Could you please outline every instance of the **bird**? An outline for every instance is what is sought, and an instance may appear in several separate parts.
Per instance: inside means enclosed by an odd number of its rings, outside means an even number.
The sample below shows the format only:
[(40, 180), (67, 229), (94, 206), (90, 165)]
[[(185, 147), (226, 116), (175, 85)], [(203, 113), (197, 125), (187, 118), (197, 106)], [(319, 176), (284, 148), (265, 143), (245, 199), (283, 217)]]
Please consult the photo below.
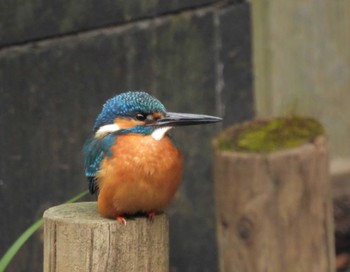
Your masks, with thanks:
[(222, 118), (210, 115), (168, 112), (163, 104), (157, 99), (145, 91), (125, 91), (111, 98), (106, 101), (93, 126), (92, 136), (87, 139), (83, 147), (83, 152), (86, 176), (88, 181), (90, 194), (97, 194), (97, 209), (102, 217), (112, 218), (126, 224), (126, 218), (139, 214), (145, 214), (151, 221), (159, 213), (165, 210), (174, 196), (182, 179), (183, 167), (183, 156), (169, 132), (173, 127), (206, 124), (220, 122)]

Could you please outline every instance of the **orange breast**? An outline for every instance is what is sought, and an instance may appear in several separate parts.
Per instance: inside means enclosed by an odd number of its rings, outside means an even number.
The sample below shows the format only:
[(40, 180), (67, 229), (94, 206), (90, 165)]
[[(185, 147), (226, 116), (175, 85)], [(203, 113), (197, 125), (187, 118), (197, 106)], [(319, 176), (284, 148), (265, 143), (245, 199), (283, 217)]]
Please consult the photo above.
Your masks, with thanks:
[(99, 191), (98, 204), (99, 212), (104, 216), (113, 218), (125, 214), (133, 214), (139, 212), (162, 211), (169, 203), (173, 197), (179, 185), (182, 176), (183, 166), (181, 153), (173, 144), (167, 136), (158, 141), (154, 140), (151, 136), (145, 136), (137, 134), (122, 135), (117, 137), (116, 143), (112, 148), (112, 156), (105, 158), (101, 165), (101, 169), (98, 174), (100, 193)]

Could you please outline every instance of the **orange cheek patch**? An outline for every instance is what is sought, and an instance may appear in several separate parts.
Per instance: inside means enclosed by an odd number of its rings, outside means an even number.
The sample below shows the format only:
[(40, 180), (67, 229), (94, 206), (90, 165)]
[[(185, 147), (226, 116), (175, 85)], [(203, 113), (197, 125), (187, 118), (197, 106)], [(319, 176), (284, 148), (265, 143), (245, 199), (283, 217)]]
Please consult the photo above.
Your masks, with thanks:
[(134, 119), (120, 118), (116, 118), (114, 121), (114, 123), (118, 125), (120, 129), (127, 129), (132, 128), (138, 125), (144, 125), (144, 122), (135, 120)]
[(153, 113), (152, 115), (154, 120), (156, 120), (164, 117), (164, 114), (160, 113)]

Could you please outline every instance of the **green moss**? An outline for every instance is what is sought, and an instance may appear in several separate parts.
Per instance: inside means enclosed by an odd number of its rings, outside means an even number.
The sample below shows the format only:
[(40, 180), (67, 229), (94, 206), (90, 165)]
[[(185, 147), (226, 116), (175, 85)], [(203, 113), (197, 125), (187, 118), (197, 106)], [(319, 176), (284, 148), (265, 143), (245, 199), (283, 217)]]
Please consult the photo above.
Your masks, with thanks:
[(216, 145), (219, 150), (228, 151), (257, 152), (271, 152), (283, 149), (297, 147), (309, 142), (313, 142), (316, 137), (324, 134), (324, 128), (319, 122), (312, 118), (292, 116), (294, 117), (277, 118), (269, 121), (254, 121), (237, 126), (232, 127), (227, 129), (218, 136), (216, 140)]

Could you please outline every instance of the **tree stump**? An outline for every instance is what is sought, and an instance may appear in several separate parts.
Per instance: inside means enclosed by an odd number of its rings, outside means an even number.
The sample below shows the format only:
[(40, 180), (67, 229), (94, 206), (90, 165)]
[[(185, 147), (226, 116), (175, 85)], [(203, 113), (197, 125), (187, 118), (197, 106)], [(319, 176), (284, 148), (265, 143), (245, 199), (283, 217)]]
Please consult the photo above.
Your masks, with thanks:
[(326, 141), (324, 136), (319, 136), (311, 143), (304, 144), (299, 147), (274, 152), (260, 153), (249, 153), (230, 151), (220, 151), (216, 149), (214, 162), (215, 190), (218, 240), (220, 264), (220, 271), (241, 272), (256, 272), (260, 271), (275, 272), (327, 272), (334, 271), (334, 238), (330, 187), (329, 180)]
[(168, 220), (165, 214), (156, 215), (152, 223), (145, 217), (136, 217), (128, 220), (126, 225), (114, 220), (103, 218), (98, 214), (96, 202), (83, 202), (81, 203), (65, 204), (48, 209), (44, 214), (44, 271), (49, 272), (104, 271), (126, 271), (130, 272), (147, 271), (168, 271), (169, 262), (168, 239)]

